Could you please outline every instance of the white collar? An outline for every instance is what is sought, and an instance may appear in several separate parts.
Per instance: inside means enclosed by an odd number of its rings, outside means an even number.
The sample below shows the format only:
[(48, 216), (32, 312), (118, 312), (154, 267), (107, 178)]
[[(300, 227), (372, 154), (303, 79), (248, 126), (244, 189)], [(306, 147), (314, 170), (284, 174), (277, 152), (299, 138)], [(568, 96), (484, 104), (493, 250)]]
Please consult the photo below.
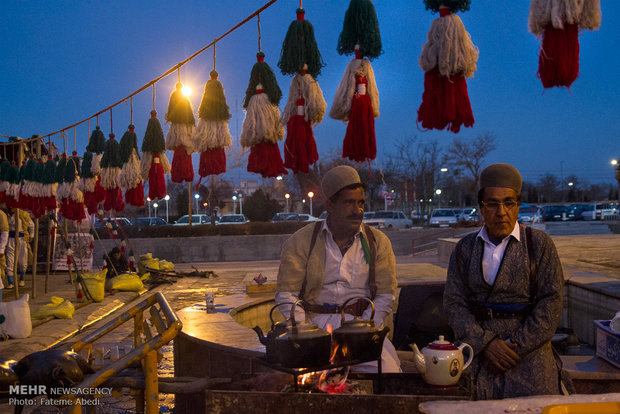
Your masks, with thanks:
[[(520, 242), (520, 227), (518, 222), (516, 222), (514, 227), (511, 233), (503, 239), (502, 238), (502, 242), (507, 239), (511, 236), (515, 238), (516, 240)], [(496, 244), (492, 243), (488, 235), (487, 229), (487, 225), (484, 225), (479, 232), (477, 236), (477, 238), (479, 238), (483, 239), (487, 243), (495, 245)]]
[[(327, 224), (327, 219), (325, 219), (322, 226), (321, 231), (325, 231), (327, 232), (327, 236), (331, 237), (333, 240), (333, 234), (329, 228), (329, 227)], [(361, 224), (357, 231), (353, 236), (352, 239), (354, 239), (359, 236), (362, 232), (362, 226)]]

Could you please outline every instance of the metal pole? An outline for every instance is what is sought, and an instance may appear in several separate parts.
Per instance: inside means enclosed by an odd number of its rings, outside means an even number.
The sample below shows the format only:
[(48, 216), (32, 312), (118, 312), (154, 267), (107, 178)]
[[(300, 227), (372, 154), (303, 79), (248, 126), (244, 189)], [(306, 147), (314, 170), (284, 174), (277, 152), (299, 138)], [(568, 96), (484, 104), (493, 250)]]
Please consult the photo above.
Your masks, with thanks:
[(284, 212), (288, 213), (289, 211), (289, 200), (290, 199), (286, 198), (286, 211)]
[(312, 217), (313, 213), (313, 197), (310, 197), (310, 214)]
[(53, 220), (48, 216), (48, 243), (47, 248), (46, 265), (45, 286), (44, 293), (48, 294), (48, 285), (50, 270), (50, 261), (51, 257), (52, 245), (54, 243), (54, 239), (52, 236), (52, 230), (54, 227)]
[(33, 251), (33, 256), (32, 279), (32, 295), (33, 299), (37, 298), (37, 286), (36, 282), (37, 268), (38, 244), (39, 232), (39, 217), (35, 221), (35, 231)]
[(240, 196), (239, 198), (240, 206), (240, 214), (243, 214), (242, 205), (242, 200), (244, 198)]
[(166, 203), (166, 222), (169, 222), (169, 216), (168, 203), (168, 199), (165, 199)]
[(192, 226), (192, 217), (191, 200), (192, 196), (191, 191), (191, 182), (188, 182), (188, 201), (189, 199), (188, 206), (188, 210), (189, 226)]

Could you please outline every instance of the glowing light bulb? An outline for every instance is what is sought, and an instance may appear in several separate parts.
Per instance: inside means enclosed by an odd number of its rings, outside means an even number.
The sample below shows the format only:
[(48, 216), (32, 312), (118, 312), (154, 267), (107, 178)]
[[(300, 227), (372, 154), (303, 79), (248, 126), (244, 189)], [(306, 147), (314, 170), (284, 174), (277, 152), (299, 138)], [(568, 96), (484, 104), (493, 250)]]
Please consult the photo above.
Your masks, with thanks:
[(192, 93), (192, 88), (186, 85), (185, 84), (182, 88), (182, 93), (185, 95), (183, 96), (189, 97)]

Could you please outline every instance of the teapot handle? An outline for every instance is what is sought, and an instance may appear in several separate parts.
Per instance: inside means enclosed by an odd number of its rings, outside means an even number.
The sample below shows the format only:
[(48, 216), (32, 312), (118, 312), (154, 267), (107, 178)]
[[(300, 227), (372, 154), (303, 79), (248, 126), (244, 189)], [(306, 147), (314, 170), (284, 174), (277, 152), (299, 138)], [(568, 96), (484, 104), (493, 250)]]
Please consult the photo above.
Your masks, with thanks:
[(468, 353), (469, 355), (467, 360), (464, 364), (462, 370), (465, 370), (471, 363), (473, 359), (474, 355), (473, 348), (468, 344), (463, 342), (457, 347), (462, 351), (465, 347), (469, 348), (469, 352)]
[(292, 302), (283, 302), (278, 304), (277, 304), (271, 308), (269, 315), (270, 320), (272, 329), (273, 329), (275, 322), (273, 318), (273, 311), (277, 308), (282, 305), (291, 305), (294, 303)]
[(366, 297), (362, 296), (356, 296), (358, 297), (353, 297), (345, 301), (341, 309), (341, 323), (345, 323), (345, 316), (344, 311), (346, 307), (347, 304), (352, 301), (358, 299), (363, 299), (370, 303), (372, 311), (371, 313), (370, 320), (373, 321), (374, 319), (375, 311), (375, 307), (373, 301)]
[(297, 306), (301, 307), (304, 311), (305, 312), (306, 310), (303, 305), (303, 299), (299, 299), (293, 303), (292, 304), (290, 314), (290, 318), (292, 325), (293, 330), (296, 330), (296, 322), (297, 324), (295, 317), (295, 307)]

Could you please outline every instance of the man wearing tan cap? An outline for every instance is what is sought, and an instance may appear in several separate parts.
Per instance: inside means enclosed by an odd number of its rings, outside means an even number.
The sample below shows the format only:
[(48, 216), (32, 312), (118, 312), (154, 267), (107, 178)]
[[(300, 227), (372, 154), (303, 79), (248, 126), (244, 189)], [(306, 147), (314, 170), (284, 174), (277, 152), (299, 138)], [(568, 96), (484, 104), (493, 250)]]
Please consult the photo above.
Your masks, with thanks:
[(563, 273), (555, 247), (550, 237), (544, 232), (521, 225), (517, 222), (522, 182), (521, 176), (517, 169), (508, 164), (492, 164), (481, 172), (478, 200), (485, 226), (479, 231), (464, 237), (456, 246), (450, 260), (444, 296), (444, 310), (457, 339), (471, 345), (476, 356), (471, 366), (476, 399), (497, 399), (540, 394), (558, 394), (572, 388), (567, 378), (560, 381), (561, 365), (552, 350), (551, 339), (560, 323), (562, 308)]
[[(376, 327), (381, 327), (386, 317), (391, 313), (396, 289), (395, 258), (390, 241), (381, 231), (362, 224), (365, 200), (365, 187), (356, 170), (348, 166), (338, 166), (328, 171), (322, 181), (322, 190), (326, 199), (327, 219), (306, 226), (295, 233), (285, 242), (281, 254), (276, 295), (276, 303), (293, 302), (302, 298), (306, 310), (313, 322), (323, 329), (330, 325), (335, 330), (341, 325), (341, 311), (346, 301), (351, 299), (344, 308), (345, 319), (350, 320), (356, 316), (366, 320), (371, 319), (372, 309), (368, 301), (360, 298), (372, 299), (375, 308), (374, 321)], [(400, 372), (400, 363), (393, 345), (385, 338), (382, 356), (382, 372)], [(377, 372), (377, 362), (369, 362), (352, 367), (358, 372)], [(289, 316), (290, 306), (278, 307), (285, 316)]]

